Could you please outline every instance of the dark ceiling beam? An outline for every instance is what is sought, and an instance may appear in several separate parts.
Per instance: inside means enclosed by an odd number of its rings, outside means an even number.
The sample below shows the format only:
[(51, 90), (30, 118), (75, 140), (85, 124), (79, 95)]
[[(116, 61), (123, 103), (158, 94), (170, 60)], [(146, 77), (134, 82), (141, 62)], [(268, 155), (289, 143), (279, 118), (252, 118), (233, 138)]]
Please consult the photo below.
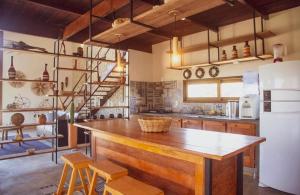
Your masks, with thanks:
[(269, 16), (267, 12), (261, 8), (257, 6), (252, 2), (248, 0), (237, 0), (244, 5), (245, 5), (253, 9), (262, 16), (263, 19), (268, 20), (269, 18)]
[(161, 5), (165, 2), (162, 0), (139, 0), (141, 1), (151, 5)]
[(186, 21), (198, 26), (202, 28), (211, 30), (215, 32), (218, 32), (218, 28), (214, 26), (206, 24), (204, 24), (195, 20), (190, 17), (189, 17), (185, 19)]
[(78, 10), (73, 10), (68, 7), (69, 6), (64, 6), (60, 4), (55, 3), (54, 1), (44, 0), (22, 0), (24, 1), (32, 3), (32, 4), (46, 8), (49, 8), (54, 9), (58, 11), (67, 13), (78, 16), (78, 17), (81, 16), (81, 13), (78, 12)]

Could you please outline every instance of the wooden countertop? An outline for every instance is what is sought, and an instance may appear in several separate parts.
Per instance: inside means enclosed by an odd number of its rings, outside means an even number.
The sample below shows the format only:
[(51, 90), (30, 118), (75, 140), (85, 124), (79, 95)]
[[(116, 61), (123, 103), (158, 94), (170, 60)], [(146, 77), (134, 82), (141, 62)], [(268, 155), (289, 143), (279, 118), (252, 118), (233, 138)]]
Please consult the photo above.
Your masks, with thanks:
[(259, 144), (265, 141), (265, 138), (226, 133), (190, 129), (184, 128), (171, 128), (169, 132), (165, 133), (143, 133), (141, 130), (137, 120), (112, 119), (114, 120), (106, 119), (108, 120), (98, 120), (82, 123), (76, 123), (75, 126), (76, 126), (93, 131), (103, 138), (109, 141), (113, 141), (121, 143), (126, 143), (130, 146), (148, 151), (155, 150), (156, 153), (162, 153), (169, 156), (180, 155), (182, 159), (190, 161), (196, 161), (199, 157), (203, 157), (211, 159), (220, 160), (234, 156), (244, 151), (248, 148)]

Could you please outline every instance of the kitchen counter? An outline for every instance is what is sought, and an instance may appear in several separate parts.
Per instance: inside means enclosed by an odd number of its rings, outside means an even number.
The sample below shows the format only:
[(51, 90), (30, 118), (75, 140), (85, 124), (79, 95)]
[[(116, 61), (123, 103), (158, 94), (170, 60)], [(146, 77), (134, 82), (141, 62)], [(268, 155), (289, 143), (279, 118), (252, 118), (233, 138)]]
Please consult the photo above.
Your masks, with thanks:
[(98, 160), (104, 158), (110, 159), (129, 169), (129, 175), (130, 175), (140, 180), (158, 187), (164, 190), (165, 194), (194, 194), (201, 195), (210, 194), (214, 195), (219, 194), (243, 194), (243, 152), (265, 141), (265, 138), (206, 131), (181, 128), (171, 128), (169, 132), (165, 133), (143, 133), (140, 128), (138, 121), (133, 119), (129, 120), (117, 119), (109, 120), (109, 119), (76, 124), (76, 126), (92, 131), (92, 143), (93, 159)]
[(208, 120), (227, 121), (231, 121), (247, 123), (252, 123), (257, 124), (259, 123), (259, 119), (241, 119), (237, 117), (233, 118), (231, 118), (224, 116), (217, 116), (203, 115), (195, 114), (177, 113), (138, 113), (137, 116), (139, 115), (142, 116), (156, 116), (178, 118), (184, 118), (195, 119)]

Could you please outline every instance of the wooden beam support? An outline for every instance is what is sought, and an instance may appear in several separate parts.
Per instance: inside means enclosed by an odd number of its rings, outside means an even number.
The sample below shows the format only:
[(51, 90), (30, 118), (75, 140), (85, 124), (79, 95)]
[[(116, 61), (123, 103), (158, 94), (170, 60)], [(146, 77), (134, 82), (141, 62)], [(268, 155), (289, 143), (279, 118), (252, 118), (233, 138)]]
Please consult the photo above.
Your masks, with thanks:
[(198, 26), (204, 28), (204, 29), (208, 29), (214, 31), (214, 32), (218, 32), (218, 28), (210, 25), (199, 23), (201, 22), (196, 21), (193, 19), (191, 19), (190, 17), (185, 19), (186, 21)]
[(141, 1), (151, 5), (160, 5), (164, 3), (164, 1), (162, 0), (141, 0)]
[[(104, 0), (92, 8), (92, 14), (101, 17), (103, 17), (115, 11), (129, 3), (129, 0)], [(80, 31), (88, 27), (89, 26), (90, 16), (90, 12), (88, 11), (77, 19), (65, 27), (63, 34), (63, 39), (65, 40), (69, 38)], [(92, 23), (96, 22), (92, 19)]]
[(263, 19), (268, 20), (269, 18), (268, 12), (267, 14), (263, 9), (262, 9), (254, 5), (251, 1), (247, 0), (237, 0), (244, 5), (245, 5), (253, 9), (262, 16)]
[(63, 6), (58, 4), (53, 1), (43, 0), (24, 0), (22, 1), (33, 3), (31, 4), (37, 5), (41, 7), (54, 9), (59, 11), (71, 14), (78, 16), (83, 15), (77, 11), (71, 9), (66, 6)]

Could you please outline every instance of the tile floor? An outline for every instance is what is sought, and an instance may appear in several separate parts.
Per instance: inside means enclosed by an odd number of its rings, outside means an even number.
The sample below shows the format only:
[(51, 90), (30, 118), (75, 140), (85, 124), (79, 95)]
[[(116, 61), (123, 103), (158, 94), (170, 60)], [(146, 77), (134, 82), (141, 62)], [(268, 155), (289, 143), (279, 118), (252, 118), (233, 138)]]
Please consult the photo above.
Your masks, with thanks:
[[(4, 160), (0, 161), (0, 195), (17, 195), (21, 194), (28, 195), (45, 195), (51, 192), (55, 191), (56, 185), (58, 183), (62, 169), (62, 162), (60, 159), (57, 164), (51, 161), (51, 154), (42, 154), (44, 155), (39, 155), (8, 160)], [(244, 195), (286, 195), (286, 193), (280, 192), (276, 190), (268, 188), (263, 188), (257, 187), (257, 182), (250, 177), (245, 175), (244, 180)], [(59, 153), (59, 157), (63, 153), (67, 153), (71, 151), (64, 151)]]

